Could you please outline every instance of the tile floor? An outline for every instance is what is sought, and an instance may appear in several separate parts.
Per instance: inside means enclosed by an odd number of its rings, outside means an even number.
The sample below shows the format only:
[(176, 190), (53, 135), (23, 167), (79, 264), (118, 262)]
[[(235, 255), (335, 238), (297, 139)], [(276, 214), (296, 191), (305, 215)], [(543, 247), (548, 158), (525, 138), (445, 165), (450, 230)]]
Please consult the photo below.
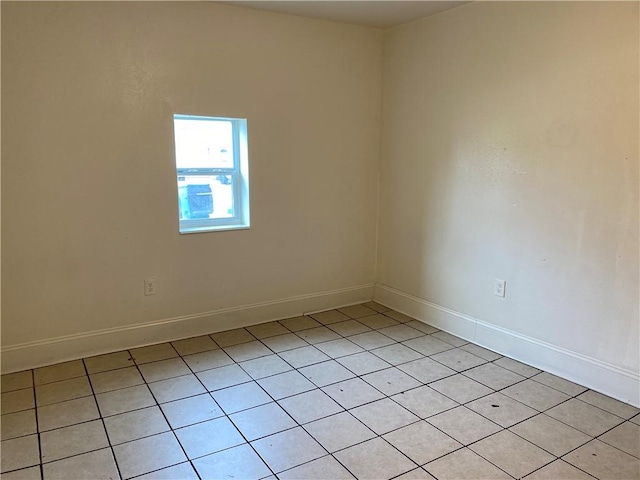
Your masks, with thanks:
[(638, 409), (490, 351), (372, 302), (365, 304), (220, 333), (80, 360), (2, 376), (2, 479), (219, 479), (223, 478), (338, 479), (494, 479), (511, 478), (546, 479), (640, 479), (640, 417)]

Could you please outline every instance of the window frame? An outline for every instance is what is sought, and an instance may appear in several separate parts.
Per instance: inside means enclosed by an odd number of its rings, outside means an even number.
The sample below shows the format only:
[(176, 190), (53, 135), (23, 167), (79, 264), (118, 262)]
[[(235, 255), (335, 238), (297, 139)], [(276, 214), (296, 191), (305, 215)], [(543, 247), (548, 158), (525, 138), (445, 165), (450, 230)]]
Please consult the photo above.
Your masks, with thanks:
[[(176, 120), (223, 121), (230, 122), (232, 126), (233, 158), (233, 168), (179, 168), (177, 161), (177, 151), (174, 143), (174, 157), (176, 168), (176, 191), (178, 202), (178, 212), (179, 234), (201, 233), (205, 232), (244, 229), (250, 228), (250, 211), (247, 122), (247, 118), (220, 117), (186, 114), (173, 114), (174, 142), (176, 142), (175, 130)], [(186, 219), (180, 218), (180, 204), (178, 187), (179, 177), (184, 176), (216, 176), (223, 175), (231, 176), (233, 189), (232, 200), (234, 214), (232, 217), (220, 218)]]

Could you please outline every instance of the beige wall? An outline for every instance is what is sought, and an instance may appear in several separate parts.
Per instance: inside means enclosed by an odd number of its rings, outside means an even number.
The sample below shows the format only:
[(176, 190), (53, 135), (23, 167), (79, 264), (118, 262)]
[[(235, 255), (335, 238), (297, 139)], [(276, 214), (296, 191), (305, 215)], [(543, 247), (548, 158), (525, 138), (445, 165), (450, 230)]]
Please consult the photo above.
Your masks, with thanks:
[[(357, 286), (374, 282), (378, 142), (381, 98), (381, 32), (375, 30), (268, 13), (209, 2), (92, 2), (60, 3), (2, 2), (2, 342), (4, 346)], [(251, 230), (178, 235), (172, 113), (248, 117), (251, 182)], [(155, 297), (143, 297), (143, 278), (155, 275), (159, 292)]]
[[(2, 3), (2, 345), (7, 346), (110, 328), (119, 329), (147, 322), (369, 284), (375, 280), (377, 185), (380, 141), (382, 162), (377, 264), (379, 283), (452, 310), (637, 374), (639, 361), (638, 314), (638, 3), (478, 2), (386, 32), (383, 68), (382, 33), (374, 30), (268, 13), (207, 2)], [(174, 112), (249, 118), (252, 212), (251, 230), (178, 236), (171, 116)], [(146, 276), (157, 276), (159, 294), (144, 298), (141, 283)], [(494, 278), (507, 279), (507, 298), (492, 296)], [(55, 359), (65, 347), (64, 342), (47, 358)]]
[[(503, 328), (636, 373), (639, 367), (638, 298), (639, 32), (638, 3), (588, 2), (478, 2), (391, 30), (385, 42), (380, 237), (378, 282), (419, 298)], [(507, 279), (506, 299), (492, 296), (495, 278)]]

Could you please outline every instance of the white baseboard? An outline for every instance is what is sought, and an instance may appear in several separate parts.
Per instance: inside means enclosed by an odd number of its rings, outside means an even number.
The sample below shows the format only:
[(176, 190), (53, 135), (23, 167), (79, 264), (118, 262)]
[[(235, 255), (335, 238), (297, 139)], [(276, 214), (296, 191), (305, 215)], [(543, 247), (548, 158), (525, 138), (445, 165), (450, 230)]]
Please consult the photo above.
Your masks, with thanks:
[(325, 310), (370, 301), (373, 295), (374, 284), (369, 284), (336, 290), (247, 305), (133, 325), (93, 331), (3, 347), (0, 351), (2, 372), (4, 374), (86, 357), (196, 336), (297, 316), (304, 313)]
[(566, 379), (640, 408), (640, 375), (635, 372), (612, 365), (594, 358), (505, 329), (427, 301), (381, 284), (377, 284), (374, 291), (374, 301), (496, 352)]

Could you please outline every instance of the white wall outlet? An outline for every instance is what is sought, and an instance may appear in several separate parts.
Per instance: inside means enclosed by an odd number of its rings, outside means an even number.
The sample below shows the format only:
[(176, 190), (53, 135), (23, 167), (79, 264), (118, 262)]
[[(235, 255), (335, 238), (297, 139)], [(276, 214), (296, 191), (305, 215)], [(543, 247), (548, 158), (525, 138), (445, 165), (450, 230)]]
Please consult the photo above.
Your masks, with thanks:
[(154, 295), (157, 293), (157, 289), (156, 280), (155, 278), (149, 278), (144, 280), (144, 292), (145, 296)]
[(506, 281), (501, 279), (495, 279), (494, 284), (494, 295), (500, 297), (504, 298), (505, 296)]

